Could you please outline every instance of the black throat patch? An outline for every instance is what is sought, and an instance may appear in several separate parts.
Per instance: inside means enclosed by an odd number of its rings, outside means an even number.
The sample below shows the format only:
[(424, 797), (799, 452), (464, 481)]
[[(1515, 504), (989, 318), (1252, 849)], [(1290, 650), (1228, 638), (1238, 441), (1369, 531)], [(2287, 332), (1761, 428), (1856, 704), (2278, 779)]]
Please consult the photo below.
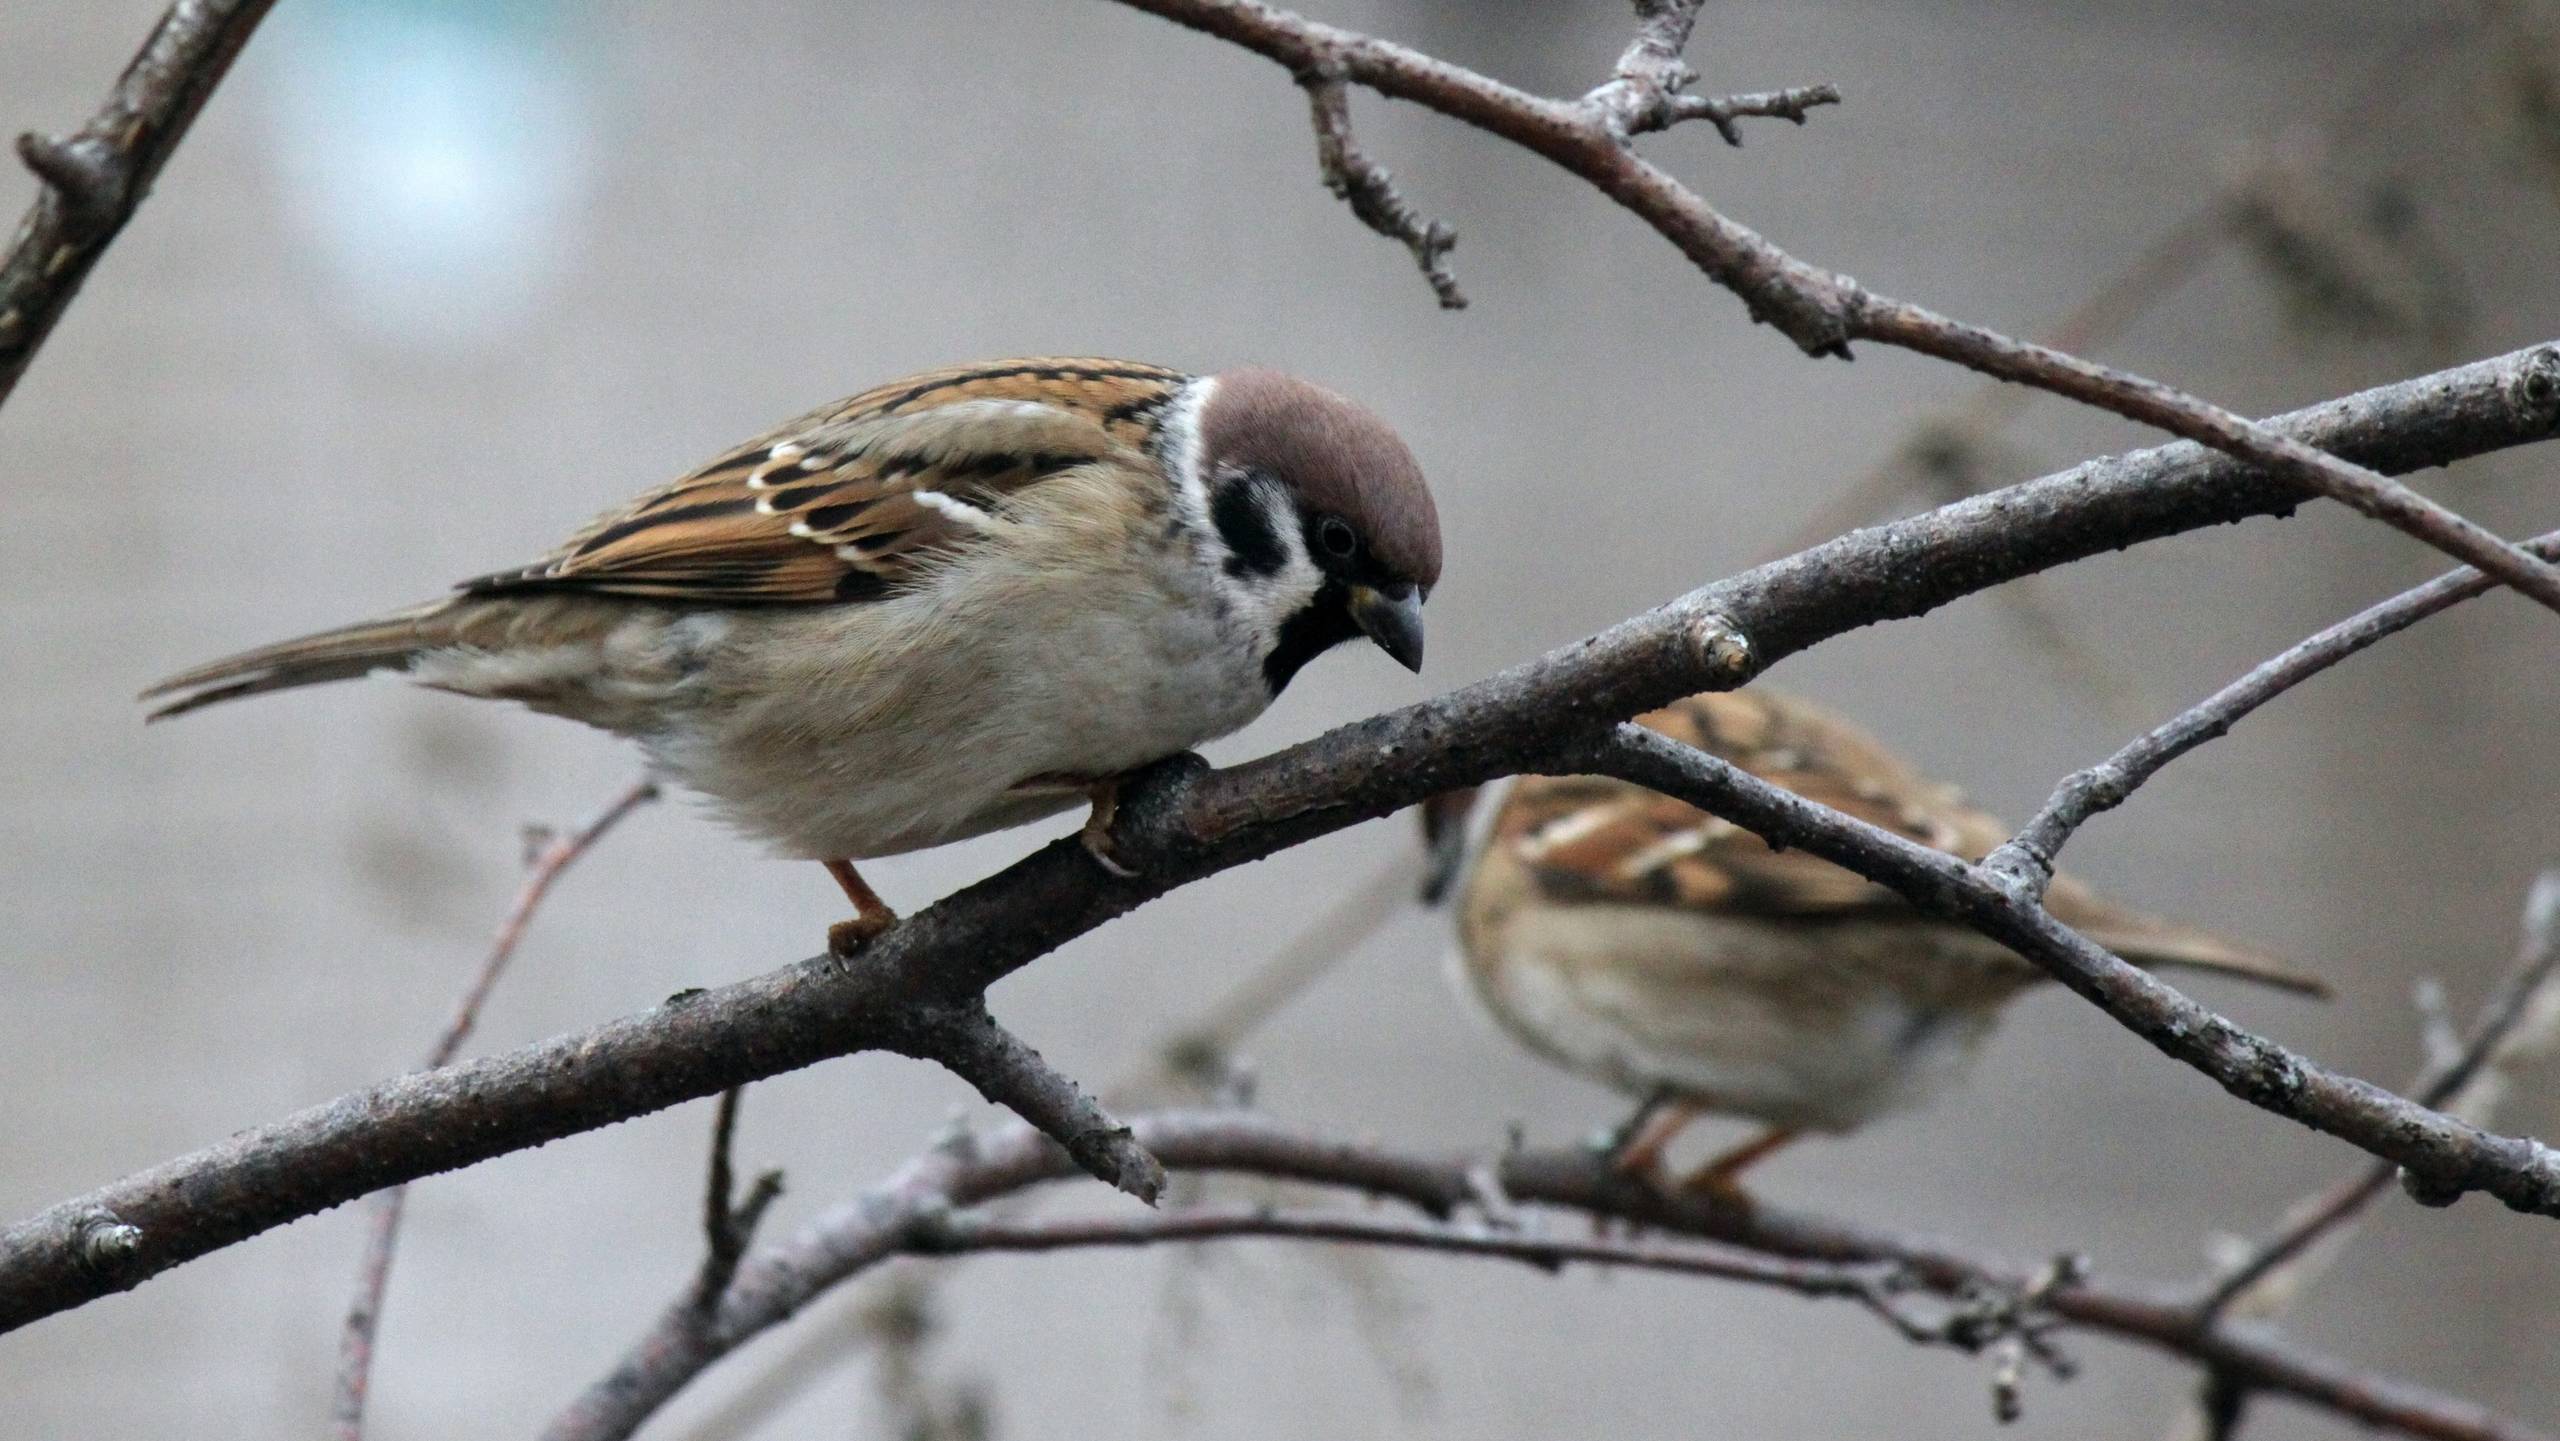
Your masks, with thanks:
[(1281, 627), (1274, 647), (1263, 666), (1268, 691), (1275, 699), (1307, 663), (1338, 644), (1360, 637), (1360, 629), (1348, 610), (1348, 590), (1340, 581), (1328, 579), (1306, 606), (1290, 617)]

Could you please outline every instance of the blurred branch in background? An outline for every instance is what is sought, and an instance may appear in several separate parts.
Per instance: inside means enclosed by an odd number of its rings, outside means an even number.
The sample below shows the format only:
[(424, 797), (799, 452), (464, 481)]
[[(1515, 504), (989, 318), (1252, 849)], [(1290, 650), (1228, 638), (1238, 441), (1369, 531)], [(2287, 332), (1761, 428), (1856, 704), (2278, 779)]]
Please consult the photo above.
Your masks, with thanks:
[[(2314, 340), (2416, 342), (2423, 362), (2442, 365), (2468, 333), (2474, 313), (2457, 275), (2403, 188), (2390, 183), (2364, 186), (2340, 173), (2339, 154), (2349, 143), (2373, 134), (2382, 108), (2407, 99), (2409, 72), (2476, 39), (2480, 26), (2456, 27), (2414, 56), (2396, 51), (2375, 63), (2327, 118), (2250, 142), (2222, 186), (2156, 238), (2039, 338), (2053, 350), (2081, 354), (2103, 351), (2172, 297), (2230, 245), (2242, 245), (2298, 330)], [(2002, 441), (2041, 392), (1995, 382), (1975, 387), (1955, 408), (1918, 421), (1899, 445), (1864, 476), (1833, 493), (1768, 554), (1781, 556), (1880, 517), (1906, 495), (1941, 505), (2041, 469)], [(2140, 714), (2140, 702), (2119, 670), (2082, 639), (2048, 582), (2038, 578), (1996, 592), (2031, 641), (2124, 721)]]
[(0, 403), (4, 403), (96, 262), (139, 206), (157, 176), (237, 54), (273, 4), (273, 0), (181, 0), (162, 17), (97, 114), (70, 136), (20, 135), (16, 152), (43, 184), (0, 263)]
[[(451, 1062), (475, 1027), (481, 1010), (516, 951), (536, 911), (563, 874), (633, 812), (657, 798), (657, 786), (645, 778), (628, 786), (587, 822), (562, 835), (529, 826), (525, 838), (525, 878), (447, 1026), (423, 1060), (422, 1069), (432, 1070)], [(332, 1409), (333, 1434), (342, 1441), (360, 1441), (375, 1341), (405, 1202), (405, 1184), (376, 1192), (369, 1200), (368, 1239), (355, 1296), (345, 1323)], [(723, 1098), (724, 1135), (731, 1102)]]
[[(2198, 1327), (2190, 1309), (2150, 1288), (2088, 1279), (2076, 1261), (2037, 1263), (1764, 1205), (1738, 1209), (1706, 1198), (1666, 1194), (1620, 1174), (1606, 1155), (1587, 1147), (1510, 1151), (1498, 1157), (1409, 1155), (1375, 1143), (1294, 1128), (1242, 1110), (1150, 1114), (1131, 1123), (1144, 1144), (1174, 1169), (1272, 1177), (1406, 1204), (1414, 1214), (1391, 1216), (1349, 1206), (1270, 1208), (1210, 1204), (1145, 1214), (1016, 1221), (981, 1207), (1075, 1172), (1044, 1136), (1016, 1123), (979, 1137), (958, 1132), (866, 1194), (825, 1211), (789, 1239), (756, 1248), (741, 1264), (706, 1338), (673, 1335), (674, 1312), (632, 1345), (612, 1374), (579, 1397), (544, 1432), (547, 1441), (597, 1441), (628, 1436), (717, 1359), (807, 1307), (827, 1290), (896, 1258), (1258, 1236), (1342, 1241), (1508, 1258), (1553, 1271), (1578, 1263), (1678, 1271), (1808, 1295), (1850, 1297), (1910, 1341), (1985, 1353), (2014, 1338), (2051, 1366), (2055, 1331), (2066, 1326), (2136, 1341), (2365, 1425), (2449, 1441), (2534, 1438), (2542, 1434), (2467, 1403), (2307, 1352), (2260, 1326), (2218, 1319)], [(1696, 1241), (1595, 1238), (1593, 1219), (1619, 1221)], [(1509, 1204), (1485, 1208), (1486, 1180)], [(1566, 1236), (1555, 1223), (1578, 1225), (1589, 1239)]]

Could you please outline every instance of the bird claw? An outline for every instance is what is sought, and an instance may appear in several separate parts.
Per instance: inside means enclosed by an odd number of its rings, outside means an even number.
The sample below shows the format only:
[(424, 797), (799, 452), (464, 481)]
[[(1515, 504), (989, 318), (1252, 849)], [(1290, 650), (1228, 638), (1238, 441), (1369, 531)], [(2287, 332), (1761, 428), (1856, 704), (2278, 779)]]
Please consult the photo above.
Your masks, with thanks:
[(896, 916), (875, 912), (867, 912), (830, 925), (827, 934), (827, 950), (830, 955), (840, 961), (851, 960), (871, 942), (896, 924)]
[(1119, 781), (1115, 778), (1086, 786), (1092, 809), (1078, 836), (1087, 853), (1111, 875), (1124, 880), (1137, 878), (1141, 872), (1119, 860), (1111, 829), (1117, 813)]
[(1141, 873), (1117, 859), (1113, 852), (1113, 843), (1107, 829), (1099, 830), (1089, 824), (1079, 836), (1084, 847), (1090, 856), (1111, 875), (1124, 880), (1137, 878)]

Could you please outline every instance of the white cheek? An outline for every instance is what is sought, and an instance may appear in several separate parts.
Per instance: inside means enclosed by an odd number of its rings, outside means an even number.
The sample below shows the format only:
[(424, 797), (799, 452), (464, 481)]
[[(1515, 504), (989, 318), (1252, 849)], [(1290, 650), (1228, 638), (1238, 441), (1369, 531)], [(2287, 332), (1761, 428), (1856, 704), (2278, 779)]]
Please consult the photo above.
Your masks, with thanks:
[(1273, 638), (1281, 626), (1308, 606), (1324, 584), (1324, 577), (1307, 553), (1299, 519), (1285, 497), (1266, 490), (1261, 501), (1286, 557), (1281, 568), (1270, 575), (1247, 575), (1233, 602), (1255, 634)]

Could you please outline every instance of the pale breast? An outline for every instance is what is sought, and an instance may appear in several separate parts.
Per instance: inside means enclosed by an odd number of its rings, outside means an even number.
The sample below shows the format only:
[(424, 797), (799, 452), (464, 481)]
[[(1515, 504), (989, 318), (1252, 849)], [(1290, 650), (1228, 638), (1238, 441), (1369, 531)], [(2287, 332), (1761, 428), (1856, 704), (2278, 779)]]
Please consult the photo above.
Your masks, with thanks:
[(1703, 1108), (1785, 1126), (1840, 1132), (1925, 1100), (1963, 1077), (2002, 1007), (2033, 975), (1941, 927), (1864, 921), (1797, 926), (1751, 922), (1643, 906), (1524, 907), (1475, 930), (1466, 947), (1467, 984), (1499, 1023), (1539, 1053), (1635, 1096), (1667, 1090)]

